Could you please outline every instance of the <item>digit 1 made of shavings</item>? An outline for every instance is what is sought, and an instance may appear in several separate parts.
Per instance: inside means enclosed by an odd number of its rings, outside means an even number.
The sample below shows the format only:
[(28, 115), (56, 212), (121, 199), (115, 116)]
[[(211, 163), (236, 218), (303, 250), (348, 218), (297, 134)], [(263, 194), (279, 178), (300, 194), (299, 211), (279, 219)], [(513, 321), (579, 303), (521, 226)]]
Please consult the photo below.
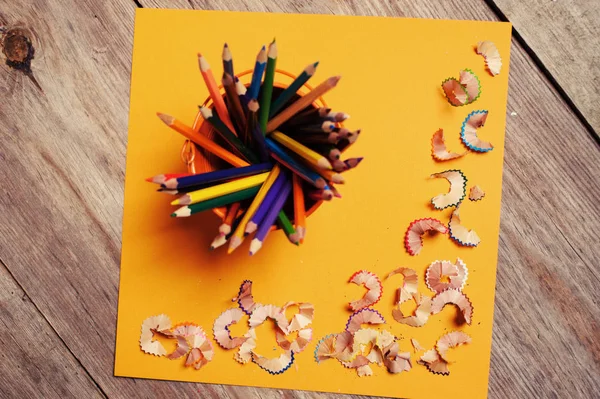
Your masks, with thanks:
[(469, 200), (474, 201), (478, 201), (484, 198), (485, 194), (485, 193), (479, 186), (475, 185), (470, 188), (469, 196)]
[(432, 198), (431, 202), (435, 209), (442, 210), (452, 206), (458, 205), (466, 196), (466, 189), (467, 179), (463, 173), (459, 170), (447, 170), (442, 172), (433, 174), (430, 176), (433, 178), (446, 178), (450, 184), (450, 189), (448, 193), (438, 195)]
[(393, 309), (392, 314), (393, 318), (399, 323), (408, 325), (414, 327), (420, 327), (424, 325), (428, 321), (431, 310), (432, 302), (431, 298), (419, 293), (415, 293), (417, 294), (413, 294), (413, 298), (417, 306), (413, 314), (409, 316), (404, 315), (400, 308)]
[(472, 321), (473, 306), (467, 296), (462, 292), (456, 289), (448, 289), (435, 295), (431, 302), (431, 314), (436, 314), (442, 311), (443, 308), (448, 304), (453, 304), (457, 306), (461, 313), (465, 322), (470, 325)]
[(154, 333), (163, 334), (168, 333), (171, 327), (171, 321), (168, 316), (161, 314), (162, 315), (152, 316), (144, 320), (141, 327), (141, 334), (139, 342), (141, 350), (149, 354), (157, 356), (163, 356), (167, 354), (167, 352), (163, 345), (158, 341), (154, 341)]
[(477, 44), (476, 50), (477, 54), (482, 55), (485, 59), (487, 67), (490, 73), (494, 76), (498, 75), (500, 73), (502, 62), (499, 51), (494, 43), (490, 41), (482, 41)]
[(447, 355), (449, 349), (457, 347), (466, 344), (471, 343), (471, 337), (465, 333), (461, 331), (453, 331), (442, 336), (437, 342), (435, 347), (440, 357), (449, 364), (454, 362), (450, 361)]
[(241, 284), (238, 295), (232, 299), (232, 302), (237, 302), (242, 311), (248, 315), (250, 315), (255, 307), (262, 305), (255, 303), (252, 295), (252, 281), (246, 280)]
[(460, 71), (459, 79), (449, 78), (442, 82), (442, 88), (449, 103), (454, 106), (461, 106), (473, 103), (475, 101), (480, 97), (481, 91), (481, 85), (477, 76), (469, 68), (464, 70)]
[(445, 144), (445, 140), (443, 134), (443, 129), (440, 128), (439, 130), (435, 132), (432, 138), (432, 156), (435, 160), (440, 161), (446, 161), (462, 157), (466, 154), (466, 152), (461, 154), (448, 152)]
[(274, 375), (280, 374), (286, 371), (291, 366), (294, 361), (294, 354), (292, 351), (288, 351), (275, 358), (267, 358), (252, 352), (252, 361), (265, 371), (269, 372), (269, 374)]
[(439, 293), (449, 288), (460, 290), (464, 283), (463, 278), (459, 274), (459, 270), (457, 266), (451, 262), (446, 260), (436, 260), (430, 264), (426, 270), (426, 276), (425, 280), (427, 287), (435, 293)]
[(434, 234), (437, 232), (444, 234), (448, 233), (448, 228), (437, 219), (429, 218), (422, 218), (414, 221), (409, 225), (405, 234), (404, 243), (406, 249), (409, 254), (414, 256), (419, 254), (423, 246), (423, 234), (427, 232)]
[(203, 330), (200, 326), (190, 323), (183, 323), (183, 324), (176, 326), (172, 329), (172, 334), (177, 337), (184, 337), (191, 349), (186, 359), (185, 366), (190, 367), (192, 366), (198, 370), (212, 360), (214, 353), (212, 343), (207, 337)]
[(371, 306), (378, 302), (382, 296), (383, 290), (382, 284), (378, 277), (374, 274), (365, 270), (361, 270), (353, 274), (350, 279), (349, 282), (359, 285), (363, 285), (368, 290), (364, 297), (359, 300), (355, 301), (349, 303), (349, 307), (354, 311)]
[(349, 318), (346, 324), (345, 330), (352, 333), (360, 329), (361, 325), (366, 324), (376, 325), (377, 324), (385, 324), (385, 319), (377, 310), (365, 308), (360, 310), (353, 313)]
[(243, 344), (247, 339), (247, 337), (238, 337), (232, 338), (229, 328), (231, 325), (239, 322), (245, 313), (240, 308), (230, 308), (221, 314), (214, 322), (213, 329), (214, 338), (221, 347), (225, 349), (231, 349), (236, 348)]
[(321, 339), (317, 344), (314, 353), (315, 362), (319, 363), (322, 361), (330, 359), (335, 357), (336, 353), (335, 348), (335, 344), (336, 334), (329, 334)]
[(411, 299), (413, 295), (417, 293), (418, 285), (418, 276), (415, 270), (409, 268), (401, 267), (391, 272), (386, 276), (386, 280), (392, 276), (396, 274), (401, 274), (404, 278), (403, 285), (397, 289), (397, 294), (396, 303), (401, 304)]
[(424, 355), (416, 362), (425, 366), (426, 366), (429, 371), (435, 374), (445, 375), (449, 375), (448, 363), (444, 360), (443, 360), (435, 349), (432, 349), (425, 352)]
[(478, 129), (484, 126), (489, 112), (485, 110), (478, 110), (470, 113), (463, 122), (461, 128), (460, 136), (463, 143), (466, 147), (473, 151), (482, 153), (490, 151), (493, 149), (493, 145), (490, 143), (482, 140), (478, 137), (477, 130)]
[(450, 219), (448, 227), (449, 227), (449, 235), (454, 241), (460, 245), (465, 246), (474, 247), (478, 245), (481, 241), (479, 237), (475, 231), (467, 229), (465, 226), (461, 225), (461, 222), (459, 214), (459, 205), (453, 212)]

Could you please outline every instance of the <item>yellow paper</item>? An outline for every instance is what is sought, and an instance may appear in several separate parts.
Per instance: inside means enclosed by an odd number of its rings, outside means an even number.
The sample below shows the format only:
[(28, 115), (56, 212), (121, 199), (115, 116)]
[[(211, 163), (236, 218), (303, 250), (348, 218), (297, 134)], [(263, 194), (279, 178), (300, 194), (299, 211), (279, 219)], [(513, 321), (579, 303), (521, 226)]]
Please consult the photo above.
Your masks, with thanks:
[[(511, 24), (504, 23), (383, 18), (153, 10), (145, 9), (136, 11), (126, 183), (115, 374), (123, 376), (416, 398), (481, 398), (487, 395), (499, 226), (501, 186)], [(324, 97), (333, 110), (348, 112), (352, 117), (344, 125), (352, 130), (362, 128), (361, 137), (346, 155), (366, 157), (359, 167), (345, 174), (346, 184), (338, 187), (344, 198), (328, 203), (307, 219), (307, 235), (303, 246), (292, 246), (281, 232), (272, 233), (257, 256), (248, 256), (248, 240), (230, 257), (224, 249), (208, 251), (221, 220), (209, 212), (182, 219), (170, 218), (172, 197), (162, 195), (143, 179), (151, 175), (186, 171), (179, 157), (184, 138), (161, 123), (154, 113), (163, 111), (191, 125), (208, 93), (198, 69), (197, 52), (202, 52), (220, 77), (222, 45), (227, 42), (232, 51), (236, 73), (253, 67), (258, 49), (276, 37), (279, 50), (277, 67), (298, 75), (309, 62), (321, 61), (311, 84), (315, 85), (333, 75), (343, 75), (339, 85)], [(272, 376), (251, 363), (242, 366), (233, 359), (234, 352), (216, 348), (215, 358), (198, 372), (176, 361), (144, 354), (138, 344), (141, 323), (146, 317), (164, 313), (176, 324), (187, 321), (201, 325), (212, 340), (212, 325), (221, 312), (235, 305), (231, 302), (244, 278), (252, 280), (255, 299), (260, 303), (280, 306), (289, 301), (314, 303), (313, 340), (285, 374)], [(433, 348), (437, 339), (452, 329), (457, 308), (448, 306), (419, 329), (394, 322), (391, 312), (401, 277), (382, 280), (391, 271), (401, 266), (417, 270), (419, 292), (432, 297), (423, 280), (426, 267), (438, 258), (455, 262), (459, 256), (469, 267), (469, 281), (464, 290), (474, 305), (473, 325), (459, 327), (472, 337), (472, 343), (453, 350), (449, 377), (434, 375), (415, 362), (421, 354), (413, 354), (409, 338), (414, 338), (426, 349)], [(349, 316), (348, 303), (364, 296), (365, 288), (347, 282), (350, 276), (361, 268), (376, 273), (383, 282), (383, 298), (374, 306), (388, 321), (381, 327), (402, 338), (399, 351), (411, 352), (413, 369), (393, 376), (382, 367), (372, 365), (374, 376), (359, 378), (354, 370), (345, 369), (334, 359), (317, 364), (311, 355), (319, 338), (343, 330)], [(428, 178), (433, 173), (455, 168), (463, 171), (471, 185), (479, 184), (487, 190), (484, 201), (462, 203), (461, 222), (482, 237), (478, 248), (459, 247), (446, 236), (427, 237), (420, 255), (410, 257), (403, 247), (404, 232), (412, 220), (431, 216), (447, 223), (453, 208), (435, 211), (429, 199), (448, 190), (448, 181)], [(485, 154), (468, 153), (465, 157), (440, 164), (431, 157), (432, 133), (443, 127), (448, 148), (463, 151), (459, 138), (460, 126), (469, 112), (479, 109), (489, 110), (486, 126), (479, 130), (480, 137), (493, 143), (495, 149)], [(480, 78), (483, 91), (476, 103), (457, 108), (449, 105), (440, 88), (442, 80), (468, 67)], [(487, 73), (484, 61), (473, 49), (482, 40), (492, 40), (498, 47), (505, 66), (496, 78)], [(270, 324), (259, 327), (257, 352), (273, 358), (280, 355)], [(235, 336), (245, 333), (244, 320), (231, 328)], [(289, 80), (275, 79), (288, 85)]]

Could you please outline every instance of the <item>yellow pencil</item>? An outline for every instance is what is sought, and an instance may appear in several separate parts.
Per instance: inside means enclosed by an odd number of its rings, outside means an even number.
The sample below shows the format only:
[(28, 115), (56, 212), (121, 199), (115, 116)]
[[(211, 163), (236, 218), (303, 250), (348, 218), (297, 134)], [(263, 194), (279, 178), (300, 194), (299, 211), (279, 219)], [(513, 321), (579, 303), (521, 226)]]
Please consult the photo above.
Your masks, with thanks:
[(263, 200), (269, 190), (281, 172), (279, 165), (275, 165), (259, 191), (248, 208), (230, 239), (230, 244), (228, 249), (228, 253), (232, 253), (236, 248), (240, 246), (244, 238), (244, 232), (247, 224)]
[(295, 140), (276, 130), (275, 132), (271, 133), (270, 137), (282, 145), (291, 150), (311, 164), (312, 164), (322, 169), (332, 169), (332, 165), (326, 157), (307, 147)]
[(189, 205), (238, 191), (243, 190), (257, 186), (263, 183), (269, 174), (269, 171), (261, 174), (239, 179), (225, 183), (202, 189), (191, 192), (171, 202), (171, 205)]

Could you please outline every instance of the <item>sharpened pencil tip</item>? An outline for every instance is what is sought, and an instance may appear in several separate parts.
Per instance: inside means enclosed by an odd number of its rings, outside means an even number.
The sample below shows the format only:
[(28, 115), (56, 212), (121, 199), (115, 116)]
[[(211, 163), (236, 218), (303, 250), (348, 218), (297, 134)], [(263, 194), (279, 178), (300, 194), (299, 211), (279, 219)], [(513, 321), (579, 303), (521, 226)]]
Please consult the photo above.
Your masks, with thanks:
[(224, 46), (226, 48), (228, 48), (228, 45), (225, 41)]
[(176, 213), (173, 213), (169, 216), (174, 217), (178, 216), (177, 215)]
[(314, 63), (313, 66), (316, 67), (319, 65), (319, 61), (318, 61)]
[(272, 41), (272, 43), (275, 43), (276, 41), (276, 37), (274, 37)]
[(153, 183), (154, 181), (153, 182), (154, 177), (148, 177), (150, 178), (146, 178), (145, 181)]

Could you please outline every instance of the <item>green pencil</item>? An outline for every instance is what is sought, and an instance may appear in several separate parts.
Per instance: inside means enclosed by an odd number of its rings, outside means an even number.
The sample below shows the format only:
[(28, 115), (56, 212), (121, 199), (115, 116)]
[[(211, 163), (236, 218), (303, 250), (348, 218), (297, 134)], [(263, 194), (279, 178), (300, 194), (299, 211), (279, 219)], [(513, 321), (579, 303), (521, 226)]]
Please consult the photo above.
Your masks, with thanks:
[(278, 215), (278, 222), (280, 226), (290, 241), (294, 244), (298, 245), (299, 241), (299, 235), (294, 228), (291, 222), (287, 216), (284, 211), (280, 211)]
[(228, 205), (251, 198), (257, 194), (261, 186), (257, 186), (242, 190), (193, 204), (184, 206), (178, 209), (170, 215), (173, 217), (187, 217), (196, 213)]
[(315, 62), (315, 63), (308, 65), (300, 75), (280, 94), (270, 106), (269, 117), (273, 117), (276, 113), (282, 109), (283, 107), (296, 93), (314, 74), (319, 63), (320, 62)]
[(263, 134), (266, 134), (266, 129), (269, 116), (269, 112), (271, 104), (275, 71), (278, 53), (275, 39), (270, 45), (268, 51), (268, 56), (266, 69), (261, 92), (261, 99), (259, 113), (259, 123)]

